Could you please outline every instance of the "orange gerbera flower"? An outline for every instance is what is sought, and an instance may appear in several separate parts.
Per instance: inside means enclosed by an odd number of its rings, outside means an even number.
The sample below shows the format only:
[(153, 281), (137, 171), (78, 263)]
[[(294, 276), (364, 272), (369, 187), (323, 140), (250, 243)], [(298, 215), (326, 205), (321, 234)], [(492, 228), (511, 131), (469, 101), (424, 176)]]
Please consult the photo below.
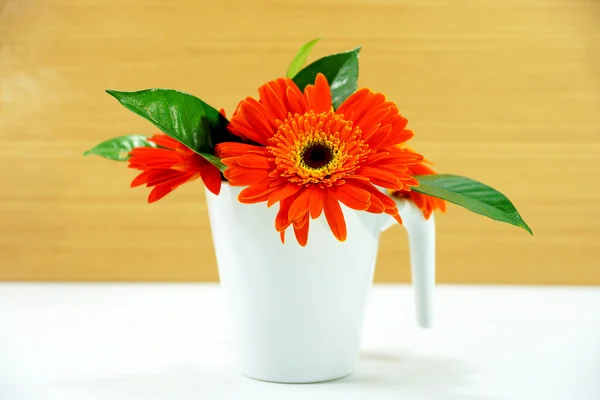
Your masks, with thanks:
[(412, 152), (403, 151), (396, 146), (412, 138), (413, 133), (405, 128), (408, 121), (401, 116), (395, 104), (386, 100), (385, 95), (363, 88), (349, 97), (337, 110), (333, 110), (329, 85), (325, 76), (319, 74), (314, 85), (308, 85), (302, 93), (292, 80), (281, 78), (259, 87), (259, 100), (248, 97), (240, 103), (229, 124), (230, 132), (252, 143), (222, 143), (216, 146), (216, 153), (229, 168), (223, 173), (232, 186), (248, 186), (238, 195), (241, 203), (267, 202), (268, 207), (279, 202), (280, 206), (274, 225), (284, 241), (284, 231), (292, 224), (298, 241), (304, 247), (308, 238), (309, 220), (318, 218), (323, 212), (333, 233), (338, 240), (344, 241), (347, 235), (345, 222), (340, 203), (352, 209), (374, 213), (388, 213), (401, 222), (395, 202), (386, 194), (381, 192), (375, 185), (394, 190), (410, 190), (410, 186), (418, 185), (408, 167), (422, 160), (422, 156)]
[[(426, 219), (429, 219), (434, 210), (439, 210), (442, 212), (446, 212), (446, 202), (441, 199), (423, 194), (413, 191), (399, 190), (401, 191), (393, 191), (394, 196), (410, 198), (415, 204), (418, 207), (422, 210)], [(428, 161), (424, 161), (418, 164), (414, 164), (409, 166), (412, 175), (432, 175), (437, 173), (427, 165)], [(403, 151), (409, 151), (408, 149), (404, 148)]]
[(148, 139), (158, 145), (158, 148), (146, 147), (135, 148), (130, 152), (129, 167), (143, 171), (131, 182), (131, 188), (144, 184), (148, 187), (153, 187), (148, 198), (149, 203), (159, 200), (178, 187), (183, 184), (201, 177), (207, 188), (215, 194), (219, 194), (221, 185), (221, 172), (201, 156), (176, 140), (164, 134), (157, 134)]

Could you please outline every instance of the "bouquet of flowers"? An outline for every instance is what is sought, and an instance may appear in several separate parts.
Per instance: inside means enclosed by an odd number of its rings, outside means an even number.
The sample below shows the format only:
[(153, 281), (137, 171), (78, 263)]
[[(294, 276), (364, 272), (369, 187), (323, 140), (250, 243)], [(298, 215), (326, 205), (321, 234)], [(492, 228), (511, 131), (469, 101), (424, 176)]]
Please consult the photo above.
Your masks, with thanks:
[(493, 188), (465, 177), (435, 173), (427, 159), (407, 145), (414, 133), (407, 128), (408, 121), (385, 95), (367, 88), (358, 89), (358, 64), (360, 47), (324, 57), (302, 68), (317, 39), (303, 45), (291, 63), (286, 75), (259, 86), (258, 96), (242, 99), (229, 120), (223, 109), (219, 111), (193, 95), (169, 89), (152, 89), (133, 92), (106, 90), (125, 107), (151, 122), (162, 132), (152, 136), (130, 135), (109, 139), (84, 153), (119, 161), (128, 161), (129, 167), (141, 171), (130, 185), (152, 187), (147, 202), (158, 201), (181, 185), (200, 178), (210, 192), (218, 195), (223, 184), (243, 187), (237, 200), (242, 203), (266, 203), (267, 207), (278, 205), (274, 232), (279, 232), (282, 243), (290, 226), (302, 247), (308, 242), (310, 221), (324, 215), (333, 235), (341, 242), (353, 233), (347, 231), (341, 203), (351, 209), (374, 214), (387, 213), (402, 223), (393, 196), (406, 197), (416, 204), (428, 218), (434, 210), (445, 211), (447, 201), (493, 219), (515, 225), (532, 232), (508, 198)]

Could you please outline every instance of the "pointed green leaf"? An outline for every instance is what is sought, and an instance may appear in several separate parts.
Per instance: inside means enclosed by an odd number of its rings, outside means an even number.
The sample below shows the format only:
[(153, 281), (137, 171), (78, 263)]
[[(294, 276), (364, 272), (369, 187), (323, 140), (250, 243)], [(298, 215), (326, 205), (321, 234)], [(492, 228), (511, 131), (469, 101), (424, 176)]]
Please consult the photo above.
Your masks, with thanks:
[(290, 64), (285, 77), (292, 78), (300, 71), (312, 49), (317, 43), (321, 38), (316, 38), (304, 44), (299, 50), (295, 57)]
[(525, 222), (509, 199), (501, 193), (490, 187), (482, 183), (464, 177), (453, 175), (439, 174), (441, 175), (424, 175), (415, 177), (419, 180), (419, 186), (411, 187), (411, 190), (445, 200), (466, 208), (471, 211), (488, 217), (492, 219), (511, 224), (523, 228), (533, 235), (533, 232)]
[(220, 158), (212, 154), (206, 153), (199, 153), (200, 155), (212, 164), (218, 168), (222, 172), (226, 170), (227, 166), (222, 163)]
[(352, 50), (324, 57), (312, 63), (303, 69), (294, 76), (293, 80), (302, 92), (306, 86), (310, 84), (314, 84), (318, 73), (323, 73), (329, 82), (332, 98), (333, 107), (337, 109), (350, 95), (356, 91), (358, 79), (358, 57), (360, 46)]
[(141, 135), (128, 135), (114, 138), (101, 143), (82, 154), (85, 156), (93, 154), (109, 159), (119, 161), (125, 161), (129, 159), (129, 153), (133, 148), (142, 147), (158, 147), (155, 143), (148, 140), (148, 137)]
[(116, 98), (122, 105), (151, 122), (163, 132), (197, 152), (212, 153), (213, 141), (225, 128), (227, 121), (218, 111), (201, 100), (189, 94), (169, 89), (151, 89), (134, 92), (121, 92), (107, 89), (107, 93)]

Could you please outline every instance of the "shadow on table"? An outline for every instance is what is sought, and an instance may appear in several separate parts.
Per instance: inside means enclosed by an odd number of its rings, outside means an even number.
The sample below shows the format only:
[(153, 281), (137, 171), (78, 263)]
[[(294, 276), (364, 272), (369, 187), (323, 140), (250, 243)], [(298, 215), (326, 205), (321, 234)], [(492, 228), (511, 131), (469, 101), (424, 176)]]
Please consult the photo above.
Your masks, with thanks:
[(495, 397), (479, 393), (474, 386), (475, 381), (474, 376), (478, 371), (464, 361), (431, 355), (422, 355), (403, 350), (386, 350), (377, 352), (371, 351), (361, 352), (359, 365), (357, 372), (341, 380), (331, 383), (338, 384), (354, 385), (367, 388), (372, 387), (386, 388), (398, 393), (418, 394), (419, 398), (453, 400), (495, 400)]
[(496, 398), (473, 392), (473, 376), (476, 372), (463, 361), (432, 356), (425, 356), (398, 350), (381, 352), (362, 352), (357, 373), (340, 380), (312, 385), (286, 385), (261, 382), (242, 377), (233, 370), (225, 369), (213, 369), (209, 370), (190, 365), (177, 366), (163, 373), (130, 375), (64, 382), (68, 386), (82, 395), (92, 393), (102, 399), (111, 399), (180, 400), (224, 398), (228, 399), (281, 398), (288, 400), (299, 399), (305, 400), (309, 395), (316, 400), (321, 398), (368, 399), (383, 399), (412, 398), (438, 400), (494, 400)]

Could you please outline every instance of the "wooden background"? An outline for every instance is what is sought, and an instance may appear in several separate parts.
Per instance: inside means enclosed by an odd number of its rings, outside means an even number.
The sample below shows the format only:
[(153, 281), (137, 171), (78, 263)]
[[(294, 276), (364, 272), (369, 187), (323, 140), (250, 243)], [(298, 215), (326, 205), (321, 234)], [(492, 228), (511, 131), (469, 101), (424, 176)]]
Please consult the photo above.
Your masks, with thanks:
[[(280, 1), (117, 0), (0, 0), (0, 280), (99, 281), (141, 280), (194, 281), (217, 279), (203, 190), (199, 182), (186, 186), (154, 205), (145, 204), (147, 189), (128, 189), (134, 174), (124, 164), (80, 156), (84, 150), (105, 139), (126, 134), (153, 134), (155, 129), (104, 93), (107, 88), (129, 91), (160, 86), (188, 91), (231, 113), (240, 98), (255, 94), (258, 85), (283, 74), (300, 44), (315, 37), (323, 37), (312, 58), (362, 45), (360, 84), (384, 92), (398, 104), (416, 133), (414, 147), (436, 162), (439, 171), (466, 175), (490, 184), (510, 196), (536, 234), (533, 238), (515, 227), (496, 223), (452, 206), (446, 215), (438, 215), (438, 279), (443, 282), (543, 284), (600, 284), (600, 2), (596, 0), (440, 0), (434, 1), (300, 0)], [(383, 235), (376, 278), (381, 281), (408, 281), (409, 273), (405, 233), (397, 226)]]

